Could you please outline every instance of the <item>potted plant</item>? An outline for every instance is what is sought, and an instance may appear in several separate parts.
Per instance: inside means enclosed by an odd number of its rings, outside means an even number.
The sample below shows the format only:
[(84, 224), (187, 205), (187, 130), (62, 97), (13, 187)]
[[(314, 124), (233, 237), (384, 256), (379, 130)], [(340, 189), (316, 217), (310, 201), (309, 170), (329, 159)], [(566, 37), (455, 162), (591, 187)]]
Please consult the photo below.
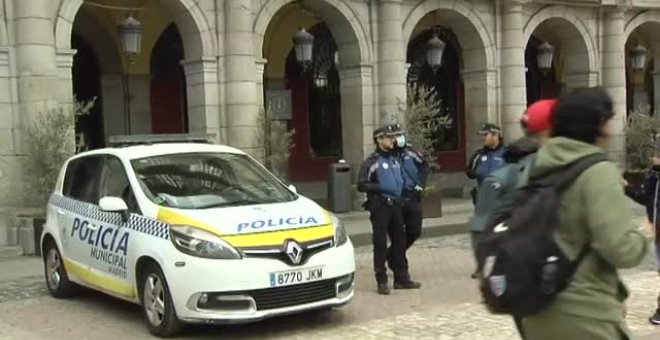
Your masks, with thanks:
[(435, 89), (413, 83), (408, 85), (406, 102), (399, 101), (400, 110), (403, 114), (407, 137), (412, 147), (421, 152), (430, 168), (430, 176), (423, 194), (422, 205), (424, 218), (442, 217), (441, 191), (435, 175), (439, 171), (440, 167), (437, 162), (434, 135), (441, 133), (451, 126), (452, 120), (450, 116), (442, 113), (443, 106)]
[(295, 129), (289, 130), (285, 121), (279, 121), (273, 119), (269, 109), (261, 109), (257, 118), (257, 145), (263, 152), (263, 160), (265, 167), (279, 178), (283, 183), (287, 183), (287, 176), (288, 160), (290, 153), (294, 146), (293, 137), (295, 133)]
[[(39, 242), (41, 231), (45, 222), (45, 208), (57, 180), (62, 164), (70, 157), (86, 149), (82, 134), (75, 135), (74, 127), (77, 120), (80, 116), (88, 114), (95, 103), (95, 99), (87, 102), (80, 102), (74, 99), (73, 103), (54, 107), (43, 112), (38, 112), (33, 118), (30, 125), (26, 126), (24, 130), (24, 167), (30, 171), (30, 176), (26, 176), (25, 201), (30, 208), (18, 213), (16, 217), (19, 227), (25, 231), (20, 233), (24, 239), (20, 241), (24, 246), (24, 253), (40, 255)], [(27, 233), (34, 235), (25, 240)], [(27, 246), (33, 243), (33, 247)]]
[(628, 117), (625, 130), (626, 144), (626, 169), (624, 173), (624, 179), (633, 185), (641, 185), (645, 178), (646, 172), (649, 168), (652, 156), (657, 156), (660, 149), (660, 119), (651, 116), (649, 108), (645, 108), (631, 112)]

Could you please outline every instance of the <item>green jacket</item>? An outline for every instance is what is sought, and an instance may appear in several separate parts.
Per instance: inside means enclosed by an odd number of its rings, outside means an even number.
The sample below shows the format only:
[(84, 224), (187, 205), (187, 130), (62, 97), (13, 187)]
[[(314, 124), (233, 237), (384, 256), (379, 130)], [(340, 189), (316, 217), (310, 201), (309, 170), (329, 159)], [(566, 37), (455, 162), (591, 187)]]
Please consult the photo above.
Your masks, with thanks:
[[(560, 197), (560, 212), (561, 224), (555, 239), (564, 252), (571, 258), (576, 258), (585, 245), (589, 245), (591, 250), (585, 257), (579, 267), (568, 288), (558, 296), (557, 301), (538, 317), (547, 317), (556, 313), (609, 322), (622, 323), (624, 316), (624, 302), (629, 295), (618, 274), (617, 269), (634, 267), (640, 264), (646, 253), (647, 241), (643, 234), (637, 231), (632, 219), (628, 200), (625, 195), (620, 172), (613, 162), (601, 162), (582, 173)], [(552, 139), (538, 151), (536, 162), (530, 172), (530, 178), (536, 178), (574, 161), (583, 156), (604, 152), (596, 146), (573, 140), (559, 137)]]

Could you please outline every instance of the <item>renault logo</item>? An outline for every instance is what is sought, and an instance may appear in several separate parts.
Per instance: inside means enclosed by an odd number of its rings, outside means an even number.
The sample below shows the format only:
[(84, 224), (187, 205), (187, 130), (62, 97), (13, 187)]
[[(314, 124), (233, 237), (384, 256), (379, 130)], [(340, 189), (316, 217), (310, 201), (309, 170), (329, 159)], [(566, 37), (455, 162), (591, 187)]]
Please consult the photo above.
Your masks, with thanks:
[(300, 264), (302, 259), (303, 251), (302, 247), (295, 241), (291, 240), (285, 244), (285, 252), (293, 264)]

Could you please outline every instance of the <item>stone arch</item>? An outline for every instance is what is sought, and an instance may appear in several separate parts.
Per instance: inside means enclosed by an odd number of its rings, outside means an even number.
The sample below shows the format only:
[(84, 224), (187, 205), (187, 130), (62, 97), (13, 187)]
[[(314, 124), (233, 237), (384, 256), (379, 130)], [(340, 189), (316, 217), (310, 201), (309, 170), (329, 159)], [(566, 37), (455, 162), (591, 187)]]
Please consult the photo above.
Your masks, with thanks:
[(72, 29), (72, 33), (76, 33), (83, 37), (94, 49), (99, 57), (99, 61), (101, 73), (106, 75), (111, 74), (117, 75), (122, 73), (122, 56), (114, 44), (108, 44), (107, 42), (113, 39), (112, 35), (101, 25), (100, 26), (93, 13), (86, 11), (83, 14), (84, 8), (78, 13), (83, 15), (77, 15), (75, 24), (77, 25)]
[(629, 71), (630, 63), (626, 62), (627, 94), (627, 98), (628, 112), (649, 105), (655, 116), (660, 108), (660, 77), (657, 72), (660, 70), (660, 12), (656, 11), (644, 11), (632, 18), (625, 26), (624, 31), (626, 42), (625, 46), (625, 51), (629, 51), (635, 44), (640, 43), (648, 49), (647, 65), (644, 72), (646, 79), (642, 79), (642, 84), (638, 84), (639, 78)]
[[(188, 59), (198, 59), (217, 55), (217, 49), (212, 29), (207, 20), (204, 13), (195, 0), (159, 0), (169, 11), (184, 37), (186, 54)], [(85, 1), (83, 0), (64, 0), (58, 12), (55, 24), (55, 45), (58, 50), (66, 50), (70, 49), (70, 39), (76, 15)]]
[[(532, 35), (541, 25), (549, 21), (553, 20), (561, 23), (564, 29), (560, 30), (560, 39), (569, 44), (571, 50), (578, 49), (571, 54), (577, 62), (573, 64), (575, 68), (580, 68), (580, 72), (589, 73), (596, 73), (599, 67), (599, 56), (596, 42), (583, 20), (578, 16), (576, 16), (573, 9), (563, 6), (551, 6), (541, 10), (531, 17), (525, 24), (523, 28), (523, 36), (525, 43), (529, 41)], [(593, 78), (588, 85), (595, 85)], [(579, 61), (586, 60), (586, 65)]]
[[(356, 66), (354, 65), (367, 64), (372, 61), (372, 48), (364, 28), (359, 22), (362, 22), (352, 8), (343, 0), (314, 0), (304, 2), (305, 6), (320, 16), (328, 25), (338, 45), (339, 55), (342, 64)], [(255, 50), (255, 55), (262, 57), (265, 36), (270, 23), (278, 11), (289, 3), (293, 3), (297, 0), (268, 0), (261, 8), (254, 21), (253, 30), (256, 35)]]
[[(448, 21), (450, 27), (458, 36), (461, 47), (466, 54), (464, 61), (464, 67), (467, 71), (478, 69), (492, 69), (495, 65), (495, 56), (496, 50), (493, 42), (493, 38), (486, 26), (477, 13), (462, 2), (444, 2), (432, 0), (425, 0), (417, 5), (408, 15), (405, 19), (403, 25), (403, 37), (406, 44), (411, 40), (416, 27), (421, 20), (430, 13), (436, 11), (440, 11), (441, 19)], [(471, 51), (476, 53), (468, 53)]]

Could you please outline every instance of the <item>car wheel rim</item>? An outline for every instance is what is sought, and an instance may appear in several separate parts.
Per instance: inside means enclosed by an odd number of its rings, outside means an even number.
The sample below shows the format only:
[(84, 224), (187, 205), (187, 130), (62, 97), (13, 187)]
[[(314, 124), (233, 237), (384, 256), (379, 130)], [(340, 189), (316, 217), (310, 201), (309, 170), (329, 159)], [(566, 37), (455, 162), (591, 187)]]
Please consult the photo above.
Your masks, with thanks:
[(165, 311), (165, 296), (162, 282), (159, 277), (154, 274), (150, 274), (145, 281), (144, 294), (144, 307), (150, 323), (154, 326), (158, 326), (163, 322)]
[(59, 254), (55, 248), (51, 248), (48, 253), (46, 266), (47, 270), (47, 278), (49, 286), (53, 289), (57, 289), (61, 281), (61, 263)]

